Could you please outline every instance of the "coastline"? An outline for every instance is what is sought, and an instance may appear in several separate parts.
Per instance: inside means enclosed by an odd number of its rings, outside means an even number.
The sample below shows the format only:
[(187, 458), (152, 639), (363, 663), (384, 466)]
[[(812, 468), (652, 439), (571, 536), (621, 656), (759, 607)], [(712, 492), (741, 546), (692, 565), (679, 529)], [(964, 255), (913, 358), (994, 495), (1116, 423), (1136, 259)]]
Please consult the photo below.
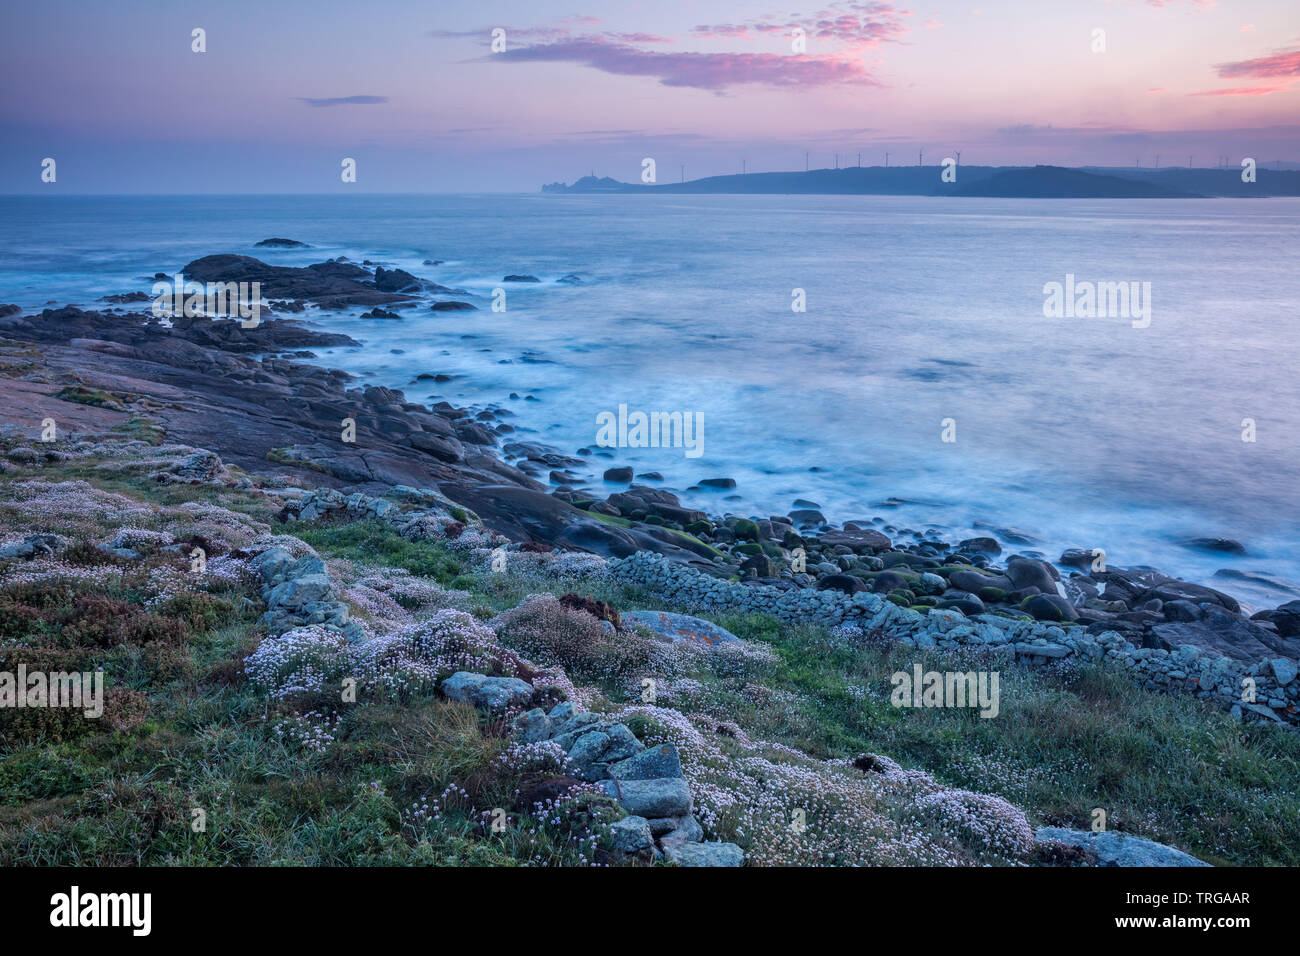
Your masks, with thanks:
[[(774, 595), (794, 591), (840, 595), (870, 594), (916, 616), (951, 610), (970, 618), (984, 615), (1092, 635), (1115, 634), (1132, 646), (1172, 654), (1185, 644), (1247, 664), (1300, 657), (1300, 601), (1247, 615), (1231, 594), (1145, 569), (1108, 568), (1102, 555), (1073, 549), (1054, 561), (1036, 553), (1008, 552), (993, 534), (950, 542), (941, 531), (897, 528), (882, 518), (833, 524), (810, 500), (783, 516), (713, 514), (669, 490), (640, 482), (631, 468), (612, 466), (598, 482), (585, 482), (570, 470), (595, 464), (538, 442), (516, 440), (506, 408), (471, 411), (442, 402), (427, 407), (381, 385), (350, 389), (348, 373), (311, 364), (311, 349), (360, 346), (348, 336), (319, 331), (302, 322), (308, 304), (330, 309), (427, 306), (431, 300), (454, 300), (458, 292), (403, 272), (333, 260), (303, 269), (268, 265), (246, 256), (213, 255), (191, 262), (181, 271), (200, 282), (259, 279), (275, 313), (250, 330), (230, 320), (180, 319), (168, 327), (147, 315), (121, 309), (144, 294), (119, 293), (110, 312), (47, 308), (39, 317), (11, 313), (0, 317), (0, 335), (43, 348), (42, 362), (18, 367), (6, 420), (50, 416), (72, 431), (84, 421), (156, 417), (171, 439), (205, 449), (242, 468), (278, 474), (298, 484), (381, 494), (395, 487), (432, 488), (517, 544), (590, 552), (606, 559), (625, 559), (646, 550), (724, 582)], [(356, 441), (340, 441), (340, 424), (355, 421)]]

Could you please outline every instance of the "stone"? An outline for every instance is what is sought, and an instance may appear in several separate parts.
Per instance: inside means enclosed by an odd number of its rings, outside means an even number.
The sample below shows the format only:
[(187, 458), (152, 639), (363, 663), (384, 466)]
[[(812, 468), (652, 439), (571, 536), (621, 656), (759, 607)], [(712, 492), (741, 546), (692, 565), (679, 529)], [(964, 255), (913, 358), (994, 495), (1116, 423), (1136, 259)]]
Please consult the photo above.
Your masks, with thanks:
[(1272, 658), (1268, 663), (1276, 680), (1284, 687), (1297, 678), (1297, 667), (1296, 662), (1283, 658)]
[(636, 815), (630, 815), (611, 825), (611, 833), (615, 849), (627, 854), (637, 853), (653, 846), (653, 839), (648, 821), (644, 817)]
[(512, 730), (517, 740), (522, 743), (527, 744), (549, 739), (552, 732), (552, 719), (540, 708), (535, 708), (516, 717), (512, 723)]
[(1044, 827), (1036, 830), (1035, 842), (1053, 842), (1079, 847), (1090, 851), (1096, 855), (1100, 866), (1146, 867), (1206, 867), (1210, 865), (1178, 849), (1146, 839), (1109, 831), (1099, 833), (1053, 827)]
[(624, 624), (645, 626), (659, 638), (679, 643), (690, 643), (707, 647), (722, 643), (739, 642), (739, 638), (722, 628), (708, 621), (682, 614), (659, 611), (632, 611), (621, 614)]
[(675, 817), (685, 816), (692, 810), (693, 800), (685, 779), (679, 777), (616, 781), (616, 795), (625, 809), (630, 813), (650, 818)]
[(683, 776), (678, 750), (674, 744), (665, 743), (645, 748), (636, 755), (612, 764), (609, 768), (610, 777), (620, 780), (653, 779), (679, 777)]
[(664, 848), (665, 857), (674, 864), (690, 867), (738, 867), (744, 864), (744, 853), (736, 844), (726, 843), (678, 843)]
[(691, 813), (680, 820), (676, 821), (677, 825), (671, 830), (665, 833), (660, 839), (660, 846), (666, 850), (669, 846), (687, 843), (697, 843), (703, 840), (703, 829)]
[(464, 671), (460, 671), (443, 681), (441, 687), (442, 692), (448, 699), (470, 703), (481, 709), (494, 710), (504, 709), (509, 706), (526, 704), (532, 699), (534, 688), (519, 678), (493, 677)]

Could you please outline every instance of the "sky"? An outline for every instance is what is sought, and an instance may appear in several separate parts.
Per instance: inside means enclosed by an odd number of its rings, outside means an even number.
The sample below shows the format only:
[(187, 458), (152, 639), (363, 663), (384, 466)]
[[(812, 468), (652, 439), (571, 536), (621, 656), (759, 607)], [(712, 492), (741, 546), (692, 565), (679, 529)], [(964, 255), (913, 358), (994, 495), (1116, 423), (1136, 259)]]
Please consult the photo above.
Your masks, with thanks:
[[(0, 193), (528, 192), (590, 173), (638, 182), (645, 157), (655, 159), (659, 181), (741, 172), (800, 169), (857, 164), (936, 162), (960, 150), (964, 165), (1217, 165), (1219, 160), (1300, 161), (1300, 3), (1295, 0), (907, 0), (899, 3), (810, 0), (420, 0), (246, 0), (147, 2), (139, 0), (43, 0), (0, 10)], [(356, 161), (356, 182), (341, 181), (344, 158)], [(45, 158), (55, 159), (56, 182), (41, 181)], [(204, 30), (204, 52), (195, 52), (194, 30)]]

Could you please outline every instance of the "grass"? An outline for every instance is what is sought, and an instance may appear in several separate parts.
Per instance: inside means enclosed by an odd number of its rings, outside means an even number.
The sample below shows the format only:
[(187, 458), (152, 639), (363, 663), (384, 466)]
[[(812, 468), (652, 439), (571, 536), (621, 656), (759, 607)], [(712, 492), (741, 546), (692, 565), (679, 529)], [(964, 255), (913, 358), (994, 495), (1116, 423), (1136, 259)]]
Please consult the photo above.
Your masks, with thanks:
[[(0, 585), (0, 669), (17, 659), (104, 668), (110, 698), (101, 722), (43, 723), (0, 710), (0, 864), (121, 865), (423, 864), (470, 865), (576, 864), (594, 858), (589, 839), (611, 815), (607, 804), (575, 800), (555, 826), (524, 820), (518, 796), (547, 775), (515, 761), (503, 726), (462, 705), (419, 694), (407, 704), (313, 700), (335, 740), (323, 753), (293, 742), (303, 708), (270, 701), (243, 677), (243, 661), (260, 640), (261, 597), (251, 584), (151, 598), (147, 573), (179, 558), (156, 552), (134, 563), (105, 558), (88, 543), (117, 528), (110, 515), (71, 552), (96, 572), (85, 582), (61, 588)], [(786, 626), (763, 614), (704, 615), (770, 654), (749, 656), (664, 654), (644, 666), (674, 695), (662, 705), (740, 728), (747, 735), (824, 760), (878, 752), (949, 785), (1002, 796), (1024, 809), (1034, 824), (1087, 828), (1095, 808), (1105, 808), (1109, 828), (1171, 843), (1215, 864), (1300, 866), (1300, 735), (1264, 725), (1242, 724), (1192, 697), (1149, 694), (1113, 668), (1100, 666), (1028, 668), (977, 655), (911, 651), (877, 641), (848, 641), (820, 627)], [(530, 593), (576, 591), (624, 610), (665, 606), (649, 594), (602, 579), (555, 580), (519, 567), (496, 574), (443, 542), (405, 540), (380, 521), (271, 526), (356, 565), (395, 568), (469, 594), (482, 617), (516, 606)], [(188, 501), (215, 504), (267, 522), (272, 509), (263, 496), (231, 489), (151, 483), (143, 473), (103, 468), (112, 458), (76, 458), (13, 470), (2, 479), (79, 480), (168, 509)], [(966, 709), (897, 709), (889, 703), (890, 675), (917, 662), (936, 670), (998, 670), (1001, 713), (987, 720)], [(574, 670), (609, 708), (637, 702), (641, 673), (593, 658), (591, 670)], [(13, 507), (0, 510), (0, 527), (30, 532), (31, 514)], [(517, 822), (504, 833), (494, 833), (480, 814), (497, 807)], [(637, 732), (654, 730), (654, 719), (638, 715), (628, 720)], [(719, 736), (728, 759), (743, 755)]]

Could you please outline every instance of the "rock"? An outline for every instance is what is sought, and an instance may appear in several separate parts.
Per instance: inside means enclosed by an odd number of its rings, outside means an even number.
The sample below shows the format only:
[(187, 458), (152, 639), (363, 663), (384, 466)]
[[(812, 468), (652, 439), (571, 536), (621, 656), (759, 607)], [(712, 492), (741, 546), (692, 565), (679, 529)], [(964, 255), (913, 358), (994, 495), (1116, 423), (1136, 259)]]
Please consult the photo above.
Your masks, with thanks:
[(1032, 595), (1022, 604), (1022, 608), (1037, 620), (1057, 622), (1078, 620), (1078, 613), (1066, 599), (1055, 593)]
[(665, 743), (646, 748), (632, 757), (610, 764), (609, 773), (611, 777), (620, 780), (653, 779), (679, 777), (683, 776), (678, 749), (672, 743)]
[(256, 243), (255, 247), (292, 248), (309, 248), (309, 245), (300, 241), (284, 238), (267, 238)]
[(512, 730), (517, 740), (521, 743), (527, 744), (549, 739), (553, 731), (553, 721), (541, 708), (535, 708), (517, 716), (512, 723)]
[(849, 594), (854, 594), (868, 590), (867, 586), (860, 578), (846, 574), (836, 573), (823, 576), (818, 580), (817, 587), (818, 591), (834, 590)]
[(11, 558), (30, 558), (38, 555), (53, 554), (61, 547), (61, 540), (58, 536), (50, 534), (27, 535), (20, 541), (9, 544), (0, 549), (0, 559)]
[(1296, 679), (1298, 672), (1296, 662), (1283, 658), (1273, 658), (1267, 661), (1274, 676), (1280, 685), (1284, 686)]
[(558, 284), (574, 285), (582, 282), (581, 278), (575, 274), (568, 274), (556, 280)]
[(755, 554), (739, 565), (742, 573), (753, 572), (757, 578), (770, 578), (778, 576), (779, 570), (771, 558), (764, 554)]
[(636, 815), (630, 815), (610, 825), (615, 849), (626, 854), (633, 854), (653, 847), (653, 839), (647, 818)]
[(303, 575), (287, 580), (273, 588), (266, 597), (268, 607), (292, 610), (299, 609), (310, 603), (324, 601), (333, 594), (333, 586), (328, 576), (321, 573), (303, 574)]
[(722, 628), (705, 620), (678, 613), (642, 610), (622, 613), (623, 624), (634, 626), (639, 625), (647, 627), (659, 638), (680, 643), (691, 643), (703, 646), (711, 646), (722, 643), (739, 642), (739, 638)]
[(733, 489), (737, 487), (736, 479), (728, 478), (710, 478), (699, 481), (698, 484), (703, 487), (722, 489)]
[(1005, 575), (1012, 583), (1012, 588), (1007, 590), (1035, 587), (1045, 594), (1052, 595), (1057, 593), (1055, 579), (1046, 563), (1014, 555), (1007, 563)]
[(1074, 548), (1064, 551), (1057, 562), (1068, 567), (1074, 567), (1084, 571), (1088, 570), (1095, 559), (1091, 549), (1083, 549)]
[(1035, 841), (1059, 843), (1082, 848), (1096, 854), (1099, 866), (1150, 867), (1206, 867), (1210, 865), (1178, 849), (1146, 839), (1109, 831), (1099, 833), (1053, 827), (1044, 827), (1036, 830)]
[(1209, 551), (1221, 553), (1246, 554), (1246, 549), (1241, 543), (1231, 539), (1218, 537), (1201, 537), (1184, 540), (1182, 546), (1191, 549)]
[(1187, 622), (1199, 620), (1203, 616), (1200, 608), (1191, 602), (1183, 600), (1176, 600), (1163, 603), (1162, 611), (1167, 621), (1180, 622)]
[(537, 283), (541, 281), (537, 277), (529, 275), (515, 275), (511, 274), (504, 277), (502, 281), (507, 282), (522, 282)]
[(629, 467), (616, 467), (605, 470), (603, 477), (605, 481), (617, 483), (630, 483), (633, 478), (633, 468)]
[(382, 292), (393, 293), (409, 293), (418, 292), (421, 287), (420, 282), (415, 276), (401, 269), (386, 270), (381, 266), (376, 268), (374, 276), (375, 288)]
[(1190, 644), (1241, 661), (1254, 663), (1262, 659), (1281, 656), (1294, 659), (1300, 656), (1300, 640), (1283, 637), (1269, 629), (1236, 616), (1220, 607), (1208, 604), (1203, 607), (1204, 614), (1199, 620), (1187, 622), (1179, 621), (1153, 624), (1149, 634), (1160, 643), (1152, 646), (1162, 646), (1168, 649), (1183, 644)]
[(991, 537), (981, 536), (963, 540), (956, 545), (960, 551), (986, 554), (992, 556), (1001, 555), (1002, 549), (998, 541)]
[(659, 840), (661, 847), (666, 850), (671, 846), (689, 843), (699, 843), (703, 838), (703, 829), (692, 814), (689, 814), (679, 820), (675, 821), (676, 826), (664, 833)]
[(727, 843), (679, 843), (664, 848), (665, 857), (671, 862), (681, 866), (696, 867), (738, 867), (743, 865), (744, 859), (743, 851), (735, 844)]
[(852, 529), (846, 528), (842, 530), (831, 529), (822, 534), (818, 540), (826, 547), (845, 546), (859, 553), (865, 550), (876, 552), (887, 551), (892, 548), (892, 541), (887, 535), (873, 529)]
[(430, 307), (430, 311), (476, 311), (478, 307), (470, 303), (458, 301), (447, 300), (445, 301), (436, 301)]
[(493, 677), (460, 670), (442, 682), (441, 691), (448, 699), (470, 703), (481, 709), (498, 710), (514, 705), (526, 704), (532, 699), (534, 688), (519, 678)]
[(692, 810), (693, 802), (689, 788), (683, 777), (614, 781), (614, 791), (623, 806), (629, 813), (649, 818), (674, 817), (684, 816)]

